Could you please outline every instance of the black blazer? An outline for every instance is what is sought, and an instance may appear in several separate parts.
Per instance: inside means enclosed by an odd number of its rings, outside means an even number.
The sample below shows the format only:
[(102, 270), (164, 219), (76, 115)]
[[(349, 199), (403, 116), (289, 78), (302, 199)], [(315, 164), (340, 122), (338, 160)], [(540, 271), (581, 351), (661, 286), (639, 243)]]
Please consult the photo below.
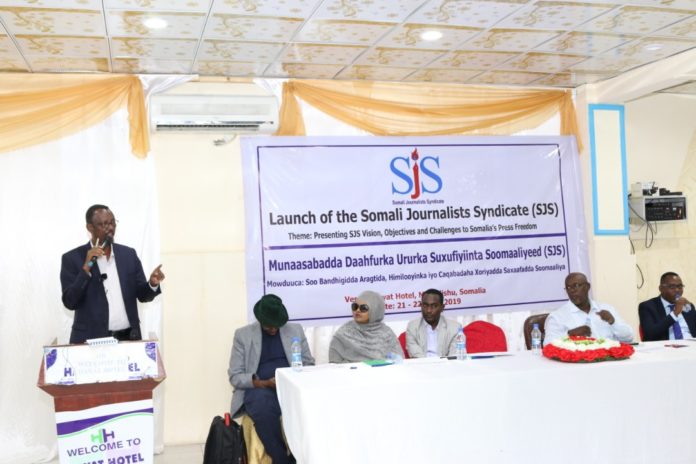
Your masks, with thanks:
[[(108, 336), (109, 308), (100, 271), (96, 263), (92, 269), (90, 276), (82, 269), (87, 253), (92, 246), (88, 243), (63, 254), (60, 277), (62, 289), (62, 300), (65, 307), (75, 312), (70, 339), (70, 343), (82, 343), (88, 339)], [(134, 249), (118, 244), (112, 244), (117, 260), (117, 269), (123, 299), (127, 315), (131, 328), (131, 339), (137, 340), (141, 339), (137, 301), (146, 302), (152, 301), (161, 291), (159, 287), (154, 292), (150, 287), (143, 271), (142, 265)]]
[[(660, 297), (659, 296), (640, 303), (638, 308), (641, 327), (643, 335), (642, 339), (646, 341), (669, 340), (669, 329), (675, 321), (670, 315), (666, 313)], [(692, 336), (696, 337), (696, 311), (693, 310), (688, 312), (682, 312)]]

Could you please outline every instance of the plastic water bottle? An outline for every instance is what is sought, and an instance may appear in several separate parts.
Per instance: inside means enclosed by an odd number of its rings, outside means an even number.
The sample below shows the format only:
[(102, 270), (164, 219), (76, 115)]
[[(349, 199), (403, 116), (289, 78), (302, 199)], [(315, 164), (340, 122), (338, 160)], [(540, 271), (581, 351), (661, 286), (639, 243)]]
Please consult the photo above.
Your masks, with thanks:
[(455, 344), (456, 360), (467, 360), (466, 341), (466, 337), (462, 327), (459, 327), (458, 332), (455, 338)]
[(297, 336), (292, 339), (291, 350), (291, 366), (294, 371), (301, 371), (303, 366), (302, 357), (302, 349), (300, 340)]
[(542, 347), (541, 346), (542, 342), (541, 341), (541, 332), (539, 328), (538, 323), (534, 323), (533, 328), (531, 332), (531, 349), (533, 354), (540, 355)]

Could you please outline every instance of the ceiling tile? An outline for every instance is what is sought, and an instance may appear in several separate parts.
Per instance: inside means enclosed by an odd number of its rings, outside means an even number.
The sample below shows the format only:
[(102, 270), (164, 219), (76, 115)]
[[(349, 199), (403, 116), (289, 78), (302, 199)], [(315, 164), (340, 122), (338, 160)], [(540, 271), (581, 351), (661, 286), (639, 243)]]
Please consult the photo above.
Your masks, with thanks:
[[(629, 3), (641, 6), (654, 7), (663, 7), (673, 9), (696, 10), (696, 6), (694, 4), (694, 0), (631, 0)], [(621, 1), (613, 0), (611, 1), (623, 4), (628, 3), (626, 0)]]
[(563, 87), (574, 87), (585, 84), (597, 82), (614, 76), (614, 74), (592, 74), (570, 73), (560, 73), (543, 77), (535, 82), (535, 85)]
[(473, 78), (468, 82), (472, 83), (498, 85), (505, 83), (505, 85), (528, 85), (541, 78), (546, 76), (546, 74), (540, 73), (514, 72), (504, 71), (488, 71)]
[(101, 12), (102, 8), (102, 0), (0, 0), (0, 7), (4, 7), (6, 6), (20, 8), (46, 8), (58, 10), (62, 9), (65, 10), (69, 9), (86, 10), (93, 10)]
[(359, 20), (371, 20), (393, 22), (401, 22), (416, 8), (422, 4), (424, 0), (401, 0), (397, 1), (393, 0), (387, 1), (363, 0), (325, 0), (313, 17), (318, 18), (346, 19)]
[(3, 34), (0, 27), (0, 56), (5, 56), (14, 55), (19, 56), (19, 53), (15, 45), (9, 36)]
[(670, 39), (646, 37), (641, 39), (628, 43), (619, 47), (613, 51), (619, 53), (623, 56), (641, 61), (643, 63), (659, 60), (694, 47), (693, 42)]
[(222, 0), (218, 0), (213, 3), (212, 12), (239, 15), (283, 16), (288, 17), (303, 18), (311, 14), (315, 7), (322, 0)]
[(267, 63), (244, 62), (232, 61), (198, 61), (194, 67), (193, 72), (203, 75), (244, 76), (257, 76), (262, 74), (267, 66)]
[(503, 18), (517, 10), (530, 0), (480, 0), (476, 1), (462, 0), (431, 0), (428, 4), (416, 12), (413, 16), (409, 17), (409, 21), (418, 23), (468, 26), (478, 28), (488, 28)]
[[(111, 35), (117, 37), (165, 38), (198, 38), (205, 22), (206, 16), (202, 14), (188, 13), (166, 13), (160, 12), (155, 15), (147, 12), (139, 11), (130, 11), (108, 10), (107, 15), (108, 26)], [(160, 29), (150, 29), (144, 25), (144, 21), (153, 17), (156, 17), (167, 21), (167, 27)]]
[(343, 65), (324, 65), (295, 63), (275, 63), (269, 67), (264, 74), (265, 77), (303, 78), (332, 79), (343, 69)]
[(0, 56), (0, 72), (14, 72), (29, 71), (25, 63), (22, 59), (17, 59)]
[(284, 47), (283, 43), (256, 42), (239, 42), (216, 40), (205, 40), (201, 45), (198, 55), (198, 60), (215, 61), (233, 61), (271, 63)]
[(663, 36), (664, 35), (677, 37), (682, 38), (696, 39), (696, 14), (690, 18), (668, 27), (657, 31), (655, 35)]
[[(481, 29), (467, 27), (453, 26), (436, 26), (424, 24), (408, 24), (402, 25), (395, 29), (384, 39), (378, 45), (385, 47), (410, 47), (422, 49), (451, 49), (472, 38), (477, 34), (481, 32)], [(434, 41), (428, 41), (424, 40), (419, 36), (424, 32), (429, 31), (440, 31), (443, 35), (441, 39)]]
[(357, 64), (381, 66), (404, 67), (418, 68), (427, 64), (444, 54), (445, 50), (424, 50), (410, 49), (388, 48), (376, 48), (370, 50), (364, 54), (357, 60)]
[(554, 73), (566, 70), (569, 67), (586, 59), (586, 56), (540, 53), (529, 53), (513, 59), (501, 65), (501, 68), (523, 71), (549, 72)]
[(482, 72), (479, 70), (462, 70), (454, 69), (428, 68), (430, 69), (419, 70), (407, 77), (406, 81), (421, 82), (441, 82), (464, 83)]
[(662, 28), (689, 17), (692, 13), (682, 10), (672, 10), (656, 8), (625, 6), (618, 10), (614, 10), (582, 25), (580, 29), (591, 31), (636, 34), (646, 34)]
[(33, 35), (69, 35), (90, 36), (105, 35), (104, 22), (101, 11), (56, 9), (56, 10), (28, 8), (0, 7), (0, 17), (6, 26), (8, 31), (14, 34)]
[(109, 72), (109, 66), (108, 59), (104, 58), (94, 58), (90, 59), (86, 58), (47, 57), (42, 57), (38, 56), (34, 57), (27, 57), (31, 67), (34, 72), (82, 72), (86, 71), (93, 72)]
[(610, 49), (634, 39), (636, 36), (608, 34), (577, 32), (571, 32), (560, 36), (540, 45), (536, 50), (566, 53), (573, 53), (591, 55), (595, 55)]
[(352, 62), (358, 55), (367, 49), (364, 47), (341, 45), (322, 45), (300, 44), (289, 44), (282, 56), (278, 59), (285, 63), (289, 63), (293, 62), (300, 63), (325, 64), (347, 64)]
[(289, 41), (303, 22), (302, 19), (282, 17), (259, 17), (232, 15), (215, 14), (210, 18), (206, 27), (205, 34), (206, 38), (237, 40), (252, 40), (276, 42)]
[(400, 81), (404, 79), (410, 74), (414, 72), (415, 68), (410, 68), (382, 66), (370, 66), (356, 65), (347, 68), (336, 77), (340, 79), (361, 80), (394, 81)]
[(347, 44), (353, 44), (370, 45), (394, 27), (394, 23), (378, 22), (356, 21), (318, 19), (316, 20), (311, 20), (302, 27), (295, 40), (303, 42)]
[(591, 58), (569, 68), (571, 71), (581, 73), (612, 73), (617, 74), (634, 68), (642, 63), (638, 60), (624, 57), (617, 53), (613, 53), (609, 52), (599, 56)]
[(191, 62), (189, 61), (166, 60), (148, 59), (125, 58), (123, 59), (114, 59), (112, 62), (114, 72), (121, 73), (153, 73), (176, 74), (190, 74)]
[(174, 59), (178, 60), (185, 59), (193, 59), (194, 57), (198, 41), (193, 39), (162, 39), (130, 38), (118, 37), (113, 39), (111, 45), (114, 58), (153, 58)]
[(559, 35), (559, 33), (554, 31), (539, 31), (512, 29), (493, 29), (484, 33), (473, 40), (466, 43), (462, 48), (473, 49), (481, 49), (505, 51), (525, 51), (535, 47), (546, 41)]
[(58, 36), (37, 36), (17, 35), (16, 38), (18, 43), (24, 54), (28, 56), (32, 55), (50, 57), (50, 56), (83, 57), (103, 57), (107, 58), (109, 54), (108, 44), (106, 38), (102, 37), (80, 37)]
[(209, 9), (210, 0), (104, 0), (104, 5), (107, 10), (116, 9), (135, 11), (168, 12), (190, 12), (207, 13)]
[(462, 51), (450, 52), (430, 65), (434, 67), (460, 68), (467, 69), (486, 69), (494, 67), (518, 55), (517, 53), (501, 52), (484, 52)]
[(568, 30), (614, 8), (614, 5), (582, 3), (543, 1), (538, 2), (530, 4), (519, 10), (496, 25), (496, 27), (519, 28), (534, 28)]

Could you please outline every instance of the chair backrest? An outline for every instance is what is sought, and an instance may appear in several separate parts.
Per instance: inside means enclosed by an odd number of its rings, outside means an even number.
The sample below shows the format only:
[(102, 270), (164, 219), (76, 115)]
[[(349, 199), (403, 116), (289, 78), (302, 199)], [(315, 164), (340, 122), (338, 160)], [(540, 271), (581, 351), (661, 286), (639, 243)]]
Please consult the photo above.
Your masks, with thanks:
[(398, 337), (398, 339), (403, 351), (405, 359), (409, 359), (411, 357), (410, 356), (406, 347), (406, 332), (402, 332)]
[(542, 346), (544, 340), (545, 332), (544, 327), (545, 321), (549, 313), (543, 313), (530, 316), (524, 321), (523, 328), (525, 343), (527, 350), (531, 350), (531, 332), (535, 323), (537, 323), (541, 332), (542, 342)]
[(494, 352), (502, 352), (507, 351), (506, 337), (502, 329), (494, 324), (484, 321), (475, 321), (464, 327), (464, 331), (466, 338), (467, 353)]

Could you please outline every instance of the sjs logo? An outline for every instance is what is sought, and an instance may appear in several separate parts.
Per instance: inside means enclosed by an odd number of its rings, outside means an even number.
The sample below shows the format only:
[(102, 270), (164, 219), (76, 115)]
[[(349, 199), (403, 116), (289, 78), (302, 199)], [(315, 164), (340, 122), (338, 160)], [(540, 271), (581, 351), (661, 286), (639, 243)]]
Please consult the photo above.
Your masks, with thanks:
[(396, 157), (391, 160), (390, 169), (400, 180), (392, 183), (392, 194), (409, 195), (411, 199), (416, 199), (420, 197), (421, 193), (429, 193), (433, 194), (439, 192), (442, 188), (442, 178), (434, 171), (439, 169), (439, 157), (426, 156), (419, 160), (419, 155), (416, 147), (412, 152), (410, 157)]

